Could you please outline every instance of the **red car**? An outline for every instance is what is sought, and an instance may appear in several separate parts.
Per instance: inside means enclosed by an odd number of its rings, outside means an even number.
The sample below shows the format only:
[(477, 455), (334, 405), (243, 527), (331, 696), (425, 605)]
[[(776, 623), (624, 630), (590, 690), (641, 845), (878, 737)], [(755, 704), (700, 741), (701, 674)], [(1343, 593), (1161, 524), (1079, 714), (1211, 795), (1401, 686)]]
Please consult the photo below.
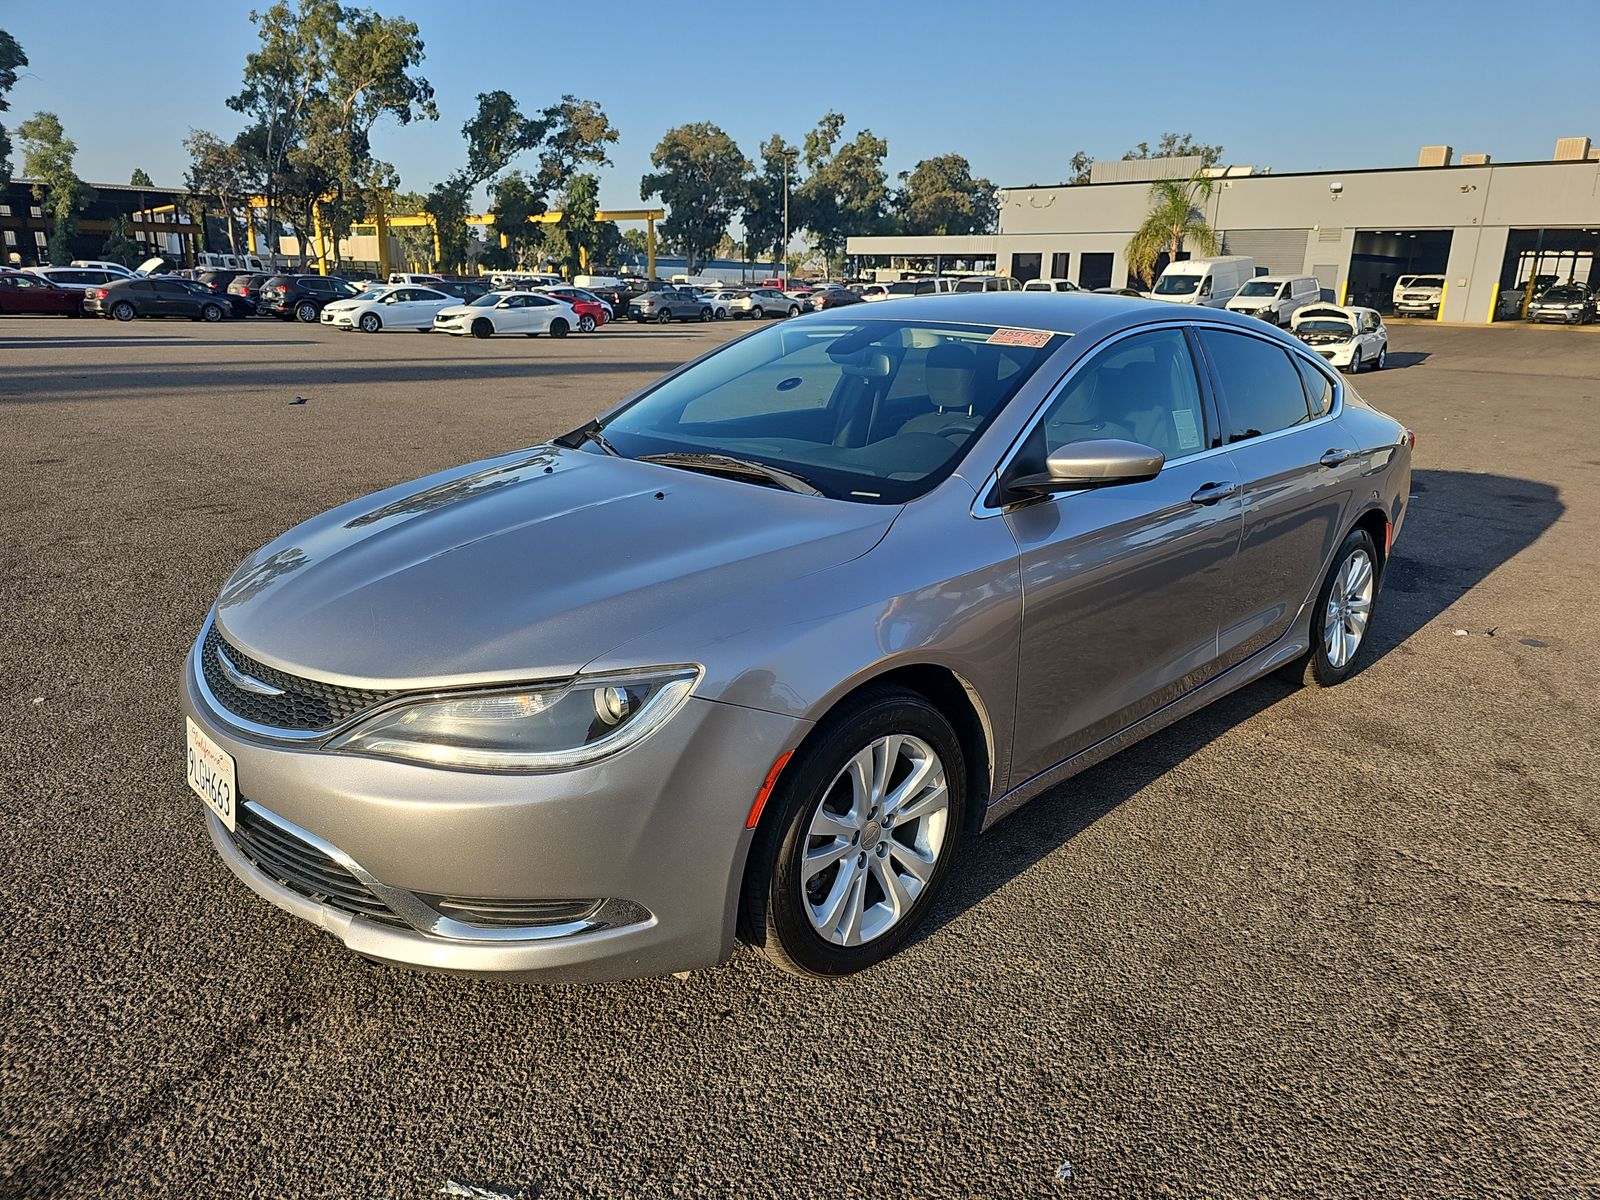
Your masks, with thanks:
[(42, 277), (21, 273), (0, 274), (0, 314), (39, 314), (81, 316), (83, 291), (59, 286)]
[(575, 287), (563, 285), (534, 289), (564, 301), (573, 307), (579, 317), (578, 329), (582, 332), (592, 332), (600, 326), (605, 324), (609, 318), (606, 304), (598, 297), (591, 293)]

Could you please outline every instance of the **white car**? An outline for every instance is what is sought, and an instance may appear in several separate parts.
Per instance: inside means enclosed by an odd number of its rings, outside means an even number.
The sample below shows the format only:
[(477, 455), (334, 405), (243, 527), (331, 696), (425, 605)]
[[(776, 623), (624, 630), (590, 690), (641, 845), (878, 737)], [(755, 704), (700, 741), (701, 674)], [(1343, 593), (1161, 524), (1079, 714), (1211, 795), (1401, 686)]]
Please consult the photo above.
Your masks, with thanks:
[(785, 293), (771, 288), (755, 288), (728, 302), (728, 315), (736, 319), (747, 317), (758, 320), (770, 316), (777, 317), (798, 316), (801, 310), (800, 303)]
[(323, 306), (320, 322), (344, 330), (357, 329), (367, 334), (386, 329), (432, 330), (437, 312), (458, 305), (458, 298), (427, 287), (380, 285), (350, 298), (333, 301)]
[(1392, 303), (1397, 314), (1406, 315), (1436, 316), (1442, 303), (1445, 281), (1443, 275), (1403, 275), (1398, 278), (1392, 293)]
[(1080, 290), (1078, 285), (1069, 280), (1062, 278), (1045, 277), (1025, 281), (1022, 290), (1026, 292), (1072, 292)]
[(88, 268), (106, 271), (124, 278), (136, 278), (136, 272), (122, 264), (103, 260), (72, 260), (69, 266), (75, 268)]
[(1321, 301), (1321, 289), (1319, 281), (1313, 276), (1260, 275), (1246, 282), (1234, 297), (1228, 300), (1225, 306), (1227, 310), (1254, 316), (1273, 325), (1282, 326), (1289, 324), (1294, 314), (1301, 308)]
[(521, 334), (532, 337), (544, 333), (560, 339), (579, 326), (579, 318), (574, 308), (557, 298), (528, 291), (490, 292), (469, 304), (456, 304), (438, 311), (434, 318), (434, 331), (485, 338), (500, 334)]
[(1291, 318), (1291, 333), (1336, 368), (1351, 373), (1358, 373), (1366, 368), (1381, 369), (1386, 365), (1388, 332), (1378, 311), (1368, 308), (1338, 306), (1318, 303), (1300, 308)]
[(708, 293), (707, 297), (713, 308), (713, 315), (715, 319), (724, 319), (729, 316), (731, 304), (743, 295), (741, 291), (730, 289), (723, 289)]

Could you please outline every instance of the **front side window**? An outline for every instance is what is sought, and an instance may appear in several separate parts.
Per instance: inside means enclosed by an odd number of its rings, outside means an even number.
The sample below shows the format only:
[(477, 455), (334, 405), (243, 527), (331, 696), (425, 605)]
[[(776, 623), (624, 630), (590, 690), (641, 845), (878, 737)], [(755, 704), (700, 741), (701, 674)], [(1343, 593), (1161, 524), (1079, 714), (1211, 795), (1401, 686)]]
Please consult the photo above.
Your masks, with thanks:
[(1067, 335), (989, 326), (922, 324), (898, 320), (840, 319), (827, 322), (772, 327), (735, 342), (648, 393), (606, 423), (602, 434), (623, 456), (720, 455), (775, 468), (798, 478), (828, 497), (870, 503), (902, 503), (925, 493), (953, 471), (966, 450)]
[(1181, 329), (1164, 329), (1127, 337), (1106, 348), (1078, 370), (1053, 402), (1032, 438), (1040, 440), (1031, 448), (1039, 461), (1063, 445), (1083, 440), (1120, 439), (1141, 443), (1161, 451), (1170, 462), (1198, 452), (1206, 447), (1204, 414), (1193, 360)]
[(1226, 407), (1225, 441), (1234, 443), (1301, 424), (1311, 419), (1302, 381), (1289, 353), (1280, 347), (1248, 335), (1206, 328), (1197, 331), (1218, 379)]
[(1294, 363), (1301, 376), (1312, 415), (1316, 417), (1327, 415), (1332, 410), (1334, 395), (1333, 383), (1326, 374), (1302, 357), (1294, 356)]

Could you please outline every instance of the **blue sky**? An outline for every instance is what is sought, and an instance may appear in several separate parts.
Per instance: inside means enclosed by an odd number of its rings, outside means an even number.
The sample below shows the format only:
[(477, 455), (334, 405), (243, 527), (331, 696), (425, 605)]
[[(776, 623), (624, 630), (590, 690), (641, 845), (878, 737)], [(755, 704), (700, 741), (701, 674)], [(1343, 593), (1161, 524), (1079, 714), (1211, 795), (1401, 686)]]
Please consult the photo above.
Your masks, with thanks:
[[(398, 168), (405, 187), (422, 190), (460, 165), (465, 149), (459, 132), (479, 92), (503, 87), (533, 111), (569, 92), (598, 100), (622, 133), (600, 187), (603, 206), (636, 206), (650, 151), (667, 127), (701, 119), (721, 124), (752, 158), (761, 140), (777, 130), (796, 143), (829, 107), (888, 140), (891, 176), (927, 156), (956, 151), (999, 186), (1057, 182), (1076, 148), (1110, 158), (1171, 128), (1226, 147), (1226, 160), (1284, 171), (1410, 165), (1423, 143), (1444, 142), (1503, 161), (1548, 157), (1558, 135), (1600, 135), (1594, 52), (1600, 41), (1600, 4), (1593, 0), (1544, 0), (1524, 23), (1510, 6), (1473, 0), (1372, 5), (1218, 0), (1214, 3), (896, 0), (640, 5), (624, 0), (562, 8), (513, 3), (489, 6), (382, 0), (374, 7), (418, 21), (428, 50), (423, 70), (438, 92), (439, 122), (380, 128), (374, 149)], [(235, 90), (255, 33), (240, 0), (165, 0), (160, 6), (57, 0), (0, 6), (0, 25), (17, 37), (32, 63), (12, 94), (8, 126), (43, 108), (57, 112), (79, 146), (78, 171), (90, 181), (123, 182), (141, 166), (160, 184), (180, 185), (185, 164), (180, 141), (192, 126), (231, 136), (240, 124), (223, 99)], [(1530, 53), (1533, 27), (1552, 32)]]

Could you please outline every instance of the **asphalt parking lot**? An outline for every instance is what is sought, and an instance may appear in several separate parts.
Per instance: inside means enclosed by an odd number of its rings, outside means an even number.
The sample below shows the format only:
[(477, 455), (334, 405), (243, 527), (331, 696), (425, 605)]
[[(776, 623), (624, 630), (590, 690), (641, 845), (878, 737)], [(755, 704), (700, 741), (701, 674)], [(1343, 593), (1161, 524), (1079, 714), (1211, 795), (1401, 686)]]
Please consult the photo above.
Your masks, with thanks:
[(164, 1196), (425, 1197), (452, 1181), (528, 1196), (1596, 1196), (1600, 1188), (1600, 785), (1595, 782), (1600, 560), (1600, 340), (1556, 329), (1397, 327), (1388, 370), (1356, 381), (1364, 395), (1417, 430), (1415, 495), (1360, 674), (1328, 693), (1261, 682), (1103, 764), (1008, 819), (957, 864), (933, 930), (886, 966), (833, 986), (782, 977), (751, 953), (687, 979), (551, 989), (422, 976), (370, 965), (240, 887), (213, 853), (184, 773), (176, 684), (182, 658), (223, 579), (246, 553), (296, 521), (357, 494), (560, 432), (745, 324), (622, 328), (562, 341), (349, 333), (262, 321), (223, 326), (11, 318), (0, 323), (0, 761), (0, 1195), (95, 1198)]

